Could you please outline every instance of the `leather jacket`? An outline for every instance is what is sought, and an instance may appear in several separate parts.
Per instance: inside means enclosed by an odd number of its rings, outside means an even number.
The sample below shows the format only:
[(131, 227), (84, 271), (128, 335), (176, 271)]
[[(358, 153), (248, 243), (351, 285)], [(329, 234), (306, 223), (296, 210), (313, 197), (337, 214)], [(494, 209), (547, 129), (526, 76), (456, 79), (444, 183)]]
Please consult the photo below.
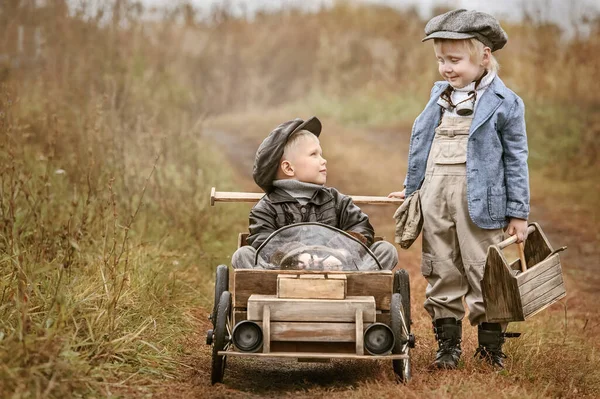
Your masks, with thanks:
[(276, 188), (271, 192), (262, 197), (260, 201), (251, 210), (249, 218), (249, 235), (247, 239), (248, 244), (257, 248), (268, 238), (270, 234), (282, 227), (292, 224), (306, 222), (316, 222), (332, 226), (342, 230), (360, 233), (367, 239), (367, 247), (374, 242), (374, 230), (367, 216), (359, 207), (355, 205), (350, 197), (339, 193), (335, 188), (324, 187), (317, 190), (307, 204), (302, 205), (283, 189)]

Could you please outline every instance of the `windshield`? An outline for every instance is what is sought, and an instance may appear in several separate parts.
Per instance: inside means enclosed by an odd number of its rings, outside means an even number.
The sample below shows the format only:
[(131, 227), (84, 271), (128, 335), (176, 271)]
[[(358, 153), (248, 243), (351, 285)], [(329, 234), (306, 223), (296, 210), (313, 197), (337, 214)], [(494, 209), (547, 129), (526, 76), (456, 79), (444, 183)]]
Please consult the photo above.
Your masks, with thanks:
[(346, 271), (369, 270), (380, 270), (381, 266), (371, 251), (359, 241), (346, 233), (336, 228), (318, 223), (300, 223), (283, 227), (271, 234), (257, 250), (255, 261), (255, 265), (268, 269), (297, 270), (333, 270)]

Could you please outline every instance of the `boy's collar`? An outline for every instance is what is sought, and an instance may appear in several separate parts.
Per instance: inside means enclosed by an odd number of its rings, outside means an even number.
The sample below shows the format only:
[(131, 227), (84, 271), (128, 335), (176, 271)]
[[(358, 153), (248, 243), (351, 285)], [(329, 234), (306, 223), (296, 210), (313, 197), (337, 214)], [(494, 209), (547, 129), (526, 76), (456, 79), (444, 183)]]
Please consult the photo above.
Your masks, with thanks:
[[(276, 187), (272, 192), (268, 194), (269, 200), (274, 204), (279, 203), (283, 203), (294, 202), (298, 203), (298, 201), (284, 190)], [(314, 204), (320, 206), (332, 200), (333, 200), (333, 195), (327, 190), (323, 189), (324, 187), (317, 190), (312, 197), (309, 202)]]
[[(490, 84), (487, 91), (491, 91), (495, 93), (499, 97), (503, 99), (507, 96), (507, 91), (508, 89), (501, 79), (497, 74)], [(437, 95), (441, 94), (450, 84), (446, 81), (440, 81), (435, 83), (439, 89)], [(434, 102), (438, 101), (434, 98), (431, 99)], [(485, 92), (484, 95), (485, 97)]]

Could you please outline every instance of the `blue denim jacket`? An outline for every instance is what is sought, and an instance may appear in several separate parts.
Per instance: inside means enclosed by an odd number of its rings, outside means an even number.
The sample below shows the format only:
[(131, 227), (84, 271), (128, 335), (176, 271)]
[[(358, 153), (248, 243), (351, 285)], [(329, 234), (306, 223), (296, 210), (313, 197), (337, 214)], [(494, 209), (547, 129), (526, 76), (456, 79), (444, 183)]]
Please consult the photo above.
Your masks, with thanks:
[[(466, 165), (468, 206), (469, 214), (474, 223), (482, 229), (503, 228), (511, 217), (527, 219), (530, 211), (529, 203), (528, 152), (523, 102), (516, 94), (506, 87), (499, 77), (495, 77), (478, 102), (469, 134)], [(447, 81), (435, 82), (428, 104), (414, 122), (410, 142), (407, 175), (405, 181), (407, 197), (421, 186), (425, 175), (427, 160), (435, 133), (435, 129), (439, 124), (441, 116), (441, 108), (437, 103), (440, 94), (448, 85)]]

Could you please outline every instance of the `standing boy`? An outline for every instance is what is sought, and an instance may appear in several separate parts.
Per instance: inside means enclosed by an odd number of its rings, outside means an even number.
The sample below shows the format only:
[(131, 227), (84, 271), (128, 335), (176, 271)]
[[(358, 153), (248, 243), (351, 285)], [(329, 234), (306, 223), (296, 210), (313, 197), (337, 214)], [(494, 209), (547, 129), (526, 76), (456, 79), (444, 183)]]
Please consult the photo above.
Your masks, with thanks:
[(487, 323), (480, 282), (483, 277), (487, 248), (503, 240), (503, 228), (521, 242), (526, 239), (529, 210), (528, 152), (523, 101), (497, 77), (499, 66), (492, 53), (505, 45), (508, 37), (496, 19), (489, 14), (459, 9), (435, 17), (426, 24), (424, 40), (432, 40), (439, 71), (444, 80), (434, 84), (429, 102), (414, 124), (411, 137), (405, 190), (389, 194), (402, 199), (419, 189), (423, 218), (422, 273), (427, 280), (425, 308), (432, 318), (434, 330), (439, 346), (433, 366), (441, 368), (456, 368), (461, 354), (462, 320), (465, 314), (463, 298), (468, 306), (470, 325), (477, 325), (479, 346), (476, 354), (493, 365), (502, 368), (505, 355), (501, 350), (506, 337), (517, 335), (504, 333), (507, 324)]

